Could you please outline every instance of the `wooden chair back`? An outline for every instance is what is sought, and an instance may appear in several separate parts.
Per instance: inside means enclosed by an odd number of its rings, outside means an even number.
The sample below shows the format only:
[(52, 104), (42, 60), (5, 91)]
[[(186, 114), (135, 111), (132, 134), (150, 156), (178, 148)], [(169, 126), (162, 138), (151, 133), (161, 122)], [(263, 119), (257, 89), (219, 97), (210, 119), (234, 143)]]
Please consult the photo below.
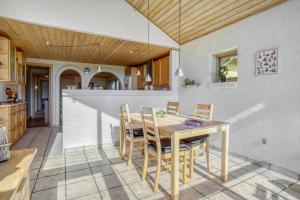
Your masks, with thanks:
[(129, 110), (129, 108), (128, 104), (125, 104), (123, 102), (120, 106), (121, 122), (123, 130), (125, 131), (129, 130), (130, 134), (133, 134), (132, 124), (131, 122), (131, 118)]
[(179, 113), (179, 102), (168, 102), (167, 105), (167, 114), (169, 114), (178, 115)]
[(161, 150), (160, 135), (158, 127), (158, 123), (156, 115), (156, 111), (155, 108), (141, 106), (140, 112), (141, 114), (142, 124), (144, 133), (145, 143), (147, 146), (151, 141), (156, 143), (157, 150), (160, 152)]
[(196, 104), (195, 111), (195, 115), (199, 118), (206, 120), (212, 120), (213, 106), (213, 104)]

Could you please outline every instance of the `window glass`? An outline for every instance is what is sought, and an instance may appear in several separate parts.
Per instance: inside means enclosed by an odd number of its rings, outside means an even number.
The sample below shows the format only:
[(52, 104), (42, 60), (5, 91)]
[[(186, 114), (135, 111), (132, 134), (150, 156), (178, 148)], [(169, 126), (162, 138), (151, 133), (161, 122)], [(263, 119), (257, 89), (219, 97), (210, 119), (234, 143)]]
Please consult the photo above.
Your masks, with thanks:
[(237, 81), (238, 77), (238, 73), (237, 70), (238, 66), (238, 62), (237, 51), (233, 51), (225, 54), (219, 55), (217, 55), (217, 70), (216, 68), (217, 75), (216, 73), (217, 79), (215, 80), (220, 81), (221, 81), (220, 76), (218, 76), (218, 71), (219, 67), (223, 67), (226, 66), (228, 70), (227, 74), (226, 75), (226, 81)]

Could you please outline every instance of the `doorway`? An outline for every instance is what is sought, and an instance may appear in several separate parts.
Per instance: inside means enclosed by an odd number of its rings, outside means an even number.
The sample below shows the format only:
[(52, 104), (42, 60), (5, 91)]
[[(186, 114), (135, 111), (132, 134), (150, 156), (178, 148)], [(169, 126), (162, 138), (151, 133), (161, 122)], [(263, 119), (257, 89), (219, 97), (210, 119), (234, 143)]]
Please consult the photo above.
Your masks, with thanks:
[(62, 90), (65, 89), (81, 89), (82, 85), (81, 87), (82, 81), (81, 76), (77, 71), (70, 69), (69, 69), (62, 72), (59, 78), (60, 84), (59, 103), (60, 101), (59, 108), (59, 112), (60, 126), (62, 126), (63, 120), (62, 113), (63, 109), (62, 94)]
[(27, 81), (26, 88), (27, 110), (27, 120), (28, 118), (27, 127), (34, 127), (49, 126), (49, 117), (50, 83), (50, 78), (49, 67), (37, 66), (32, 66), (28, 65), (27, 68)]

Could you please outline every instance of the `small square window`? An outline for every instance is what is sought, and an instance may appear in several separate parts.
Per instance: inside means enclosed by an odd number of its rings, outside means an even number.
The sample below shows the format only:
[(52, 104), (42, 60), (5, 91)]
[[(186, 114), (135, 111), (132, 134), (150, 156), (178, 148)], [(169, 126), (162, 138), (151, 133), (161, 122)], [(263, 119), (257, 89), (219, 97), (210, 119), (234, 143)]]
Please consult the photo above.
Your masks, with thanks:
[(225, 82), (230, 82), (237, 81), (238, 79), (238, 74), (237, 70), (238, 66), (238, 61), (237, 50), (234, 50), (232, 51), (216, 55), (216, 81), (219, 82), (224, 82), (224, 78), (223, 81), (220, 75), (220, 71), (219, 68), (222, 67), (226, 67), (222, 69), (227, 69), (225, 70), (226, 78)]

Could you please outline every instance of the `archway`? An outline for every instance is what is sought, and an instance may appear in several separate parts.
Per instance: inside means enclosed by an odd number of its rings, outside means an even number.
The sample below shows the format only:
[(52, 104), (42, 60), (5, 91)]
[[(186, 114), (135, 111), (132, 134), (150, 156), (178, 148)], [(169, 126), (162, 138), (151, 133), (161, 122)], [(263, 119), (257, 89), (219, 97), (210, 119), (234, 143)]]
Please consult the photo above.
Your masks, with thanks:
[(82, 87), (82, 79), (81, 75), (77, 70), (71, 69), (64, 69), (66, 70), (62, 71), (59, 77), (59, 122), (61, 126), (62, 124), (62, 105), (62, 90), (65, 89), (81, 89)]
[(89, 89), (108, 90), (120, 90), (122, 87), (122, 83), (120, 79), (114, 74), (110, 72), (99, 72), (95, 74), (89, 79), (88, 85)]

